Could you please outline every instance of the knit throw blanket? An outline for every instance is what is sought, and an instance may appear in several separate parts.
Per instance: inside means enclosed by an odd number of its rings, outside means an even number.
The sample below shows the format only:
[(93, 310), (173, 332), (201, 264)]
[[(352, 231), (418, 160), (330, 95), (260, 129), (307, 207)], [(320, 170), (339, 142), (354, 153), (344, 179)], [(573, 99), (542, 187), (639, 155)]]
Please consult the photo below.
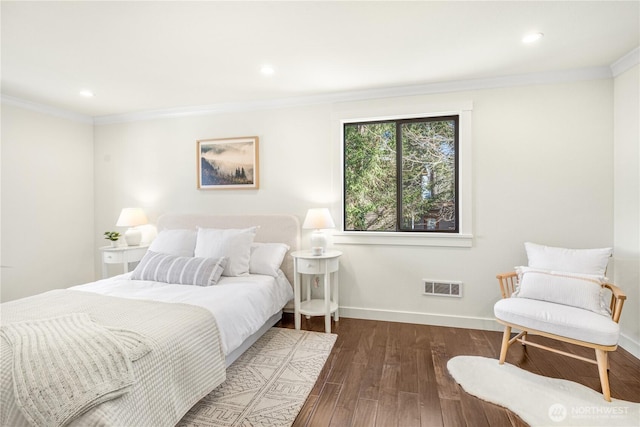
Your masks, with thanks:
[[(225, 380), (225, 359), (216, 322), (212, 314), (206, 309), (187, 304), (147, 301), (113, 297), (87, 292), (60, 289), (25, 298), (2, 303), (0, 307), (0, 325), (7, 326), (22, 322), (51, 319), (75, 313), (87, 313), (94, 322), (106, 328), (118, 337), (120, 342), (129, 351), (129, 359), (135, 358), (127, 343), (133, 343), (142, 337), (150, 350), (147, 354), (132, 363), (136, 382), (121, 396), (95, 405), (67, 423), (68, 427), (128, 426), (135, 427), (173, 427), (194, 404)], [(20, 408), (13, 376), (14, 354), (14, 347), (2, 333), (0, 337), (0, 426), (27, 427), (32, 425)]]
[(35, 426), (62, 426), (84, 412), (101, 403), (127, 393), (135, 381), (132, 362), (147, 354), (150, 349), (141, 335), (135, 332), (104, 327), (94, 322), (87, 313), (73, 313), (66, 315), (38, 320), (17, 322), (3, 325), (0, 330), (3, 337), (11, 344), (13, 356), (12, 373), (17, 406), (30, 423)]

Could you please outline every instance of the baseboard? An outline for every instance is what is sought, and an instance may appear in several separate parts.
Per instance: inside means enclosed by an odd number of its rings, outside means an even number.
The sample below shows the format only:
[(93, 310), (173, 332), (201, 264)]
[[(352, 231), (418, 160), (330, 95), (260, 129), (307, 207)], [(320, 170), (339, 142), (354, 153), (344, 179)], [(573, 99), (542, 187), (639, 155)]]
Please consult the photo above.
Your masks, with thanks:
[[(344, 307), (340, 306), (340, 317), (407, 323), (421, 324), (459, 328), (495, 331), (502, 331), (503, 327), (493, 318), (476, 317), (414, 312), (352, 307)], [(640, 344), (624, 334), (620, 334), (619, 347), (623, 348), (637, 358), (640, 359)]]
[(451, 327), (470, 329), (476, 329), (497, 331), (501, 331), (502, 327), (492, 318), (488, 318), (465, 316), (448, 315), (405, 311), (398, 311), (352, 307), (344, 307), (340, 306), (340, 317), (354, 318), (370, 320), (377, 320), (395, 322), (420, 324)]
[(640, 343), (634, 340), (625, 334), (621, 334), (619, 341), (619, 347), (623, 348), (637, 358), (640, 359)]

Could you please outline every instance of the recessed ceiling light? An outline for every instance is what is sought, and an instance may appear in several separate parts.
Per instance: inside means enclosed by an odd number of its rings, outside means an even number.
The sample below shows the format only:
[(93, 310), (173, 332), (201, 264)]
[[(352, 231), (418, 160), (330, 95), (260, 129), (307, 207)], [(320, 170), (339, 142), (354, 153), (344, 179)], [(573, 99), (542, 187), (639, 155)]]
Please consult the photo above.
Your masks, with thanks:
[(538, 33), (534, 33), (528, 34), (523, 37), (522, 42), (526, 44), (534, 43), (542, 38), (544, 34), (539, 32)]
[(270, 75), (274, 74), (275, 71), (273, 67), (269, 65), (263, 65), (261, 68), (260, 72), (264, 75)]
[(80, 96), (88, 98), (90, 98), (94, 96), (94, 93), (90, 90), (83, 90), (79, 92)]

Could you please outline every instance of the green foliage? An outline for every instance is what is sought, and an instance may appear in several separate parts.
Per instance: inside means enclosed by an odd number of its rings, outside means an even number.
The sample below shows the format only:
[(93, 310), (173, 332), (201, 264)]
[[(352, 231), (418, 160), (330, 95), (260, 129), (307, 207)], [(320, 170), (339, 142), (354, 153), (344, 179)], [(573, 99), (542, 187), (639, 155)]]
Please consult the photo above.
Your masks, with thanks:
[(107, 231), (104, 233), (105, 239), (112, 241), (118, 241), (121, 235), (119, 232), (113, 231)]
[[(344, 129), (345, 193), (345, 230), (395, 231), (399, 221), (401, 229), (453, 229), (455, 225), (455, 149), (455, 122), (451, 120), (414, 120), (398, 122), (376, 122), (347, 124)], [(397, 212), (397, 143), (401, 143), (401, 214)]]
[(345, 212), (346, 219), (345, 230), (367, 230), (376, 231), (395, 230), (396, 214), (396, 147), (395, 126), (393, 122), (385, 123), (361, 124), (351, 124), (345, 125)]
[(400, 127), (402, 146), (402, 224), (404, 229), (433, 228), (437, 224), (446, 229), (446, 225), (455, 221), (455, 123), (451, 120), (403, 123)]

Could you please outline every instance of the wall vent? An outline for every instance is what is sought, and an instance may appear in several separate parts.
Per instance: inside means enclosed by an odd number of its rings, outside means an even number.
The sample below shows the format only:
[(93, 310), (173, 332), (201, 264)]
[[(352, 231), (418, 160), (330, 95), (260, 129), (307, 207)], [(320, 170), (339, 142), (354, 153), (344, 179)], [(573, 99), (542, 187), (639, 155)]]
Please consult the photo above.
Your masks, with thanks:
[(427, 279), (423, 279), (424, 287), (423, 295), (437, 296), (462, 297), (462, 281), (448, 281)]

